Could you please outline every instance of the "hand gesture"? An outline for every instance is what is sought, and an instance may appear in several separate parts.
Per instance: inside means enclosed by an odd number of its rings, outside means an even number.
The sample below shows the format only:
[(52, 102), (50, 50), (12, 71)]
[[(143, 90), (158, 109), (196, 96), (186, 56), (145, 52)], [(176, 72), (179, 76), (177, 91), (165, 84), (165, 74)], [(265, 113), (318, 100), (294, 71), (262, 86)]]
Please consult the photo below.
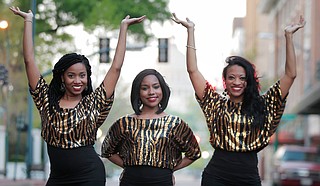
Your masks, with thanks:
[(306, 22), (302, 16), (300, 16), (300, 18), (299, 23), (295, 24), (293, 24), (286, 26), (284, 30), (285, 30), (285, 34), (292, 34), (294, 33), (301, 28), (303, 28), (306, 23)]
[(32, 21), (33, 17), (33, 14), (31, 10), (27, 11), (29, 12), (24, 12), (19, 9), (19, 7), (15, 7), (13, 6), (9, 8), (15, 15), (18, 15), (25, 19), (25, 20)]
[(183, 20), (178, 19), (175, 13), (172, 13), (173, 17), (171, 19), (178, 24), (180, 24), (187, 28), (187, 29), (190, 28), (194, 28), (195, 26), (195, 24), (188, 18), (186, 18), (186, 21), (181, 21)]
[(142, 17), (134, 18), (130, 18), (130, 15), (127, 15), (121, 22), (121, 24), (130, 25), (136, 24), (142, 22), (146, 17), (146, 15), (140, 16)]

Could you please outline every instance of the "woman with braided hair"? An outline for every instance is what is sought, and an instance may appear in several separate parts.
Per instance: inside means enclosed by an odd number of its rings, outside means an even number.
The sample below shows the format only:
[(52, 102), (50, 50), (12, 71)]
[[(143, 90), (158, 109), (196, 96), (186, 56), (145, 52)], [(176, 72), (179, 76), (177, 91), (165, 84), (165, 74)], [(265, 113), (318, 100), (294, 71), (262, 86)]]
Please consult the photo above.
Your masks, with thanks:
[(41, 75), (35, 63), (32, 36), (32, 28), (33, 14), (31, 10), (27, 12), (20, 11), (18, 7), (10, 7), (10, 10), (15, 14), (24, 18), (24, 27), (23, 44), (24, 60), (30, 91), (41, 117), (42, 126), (41, 135), (47, 144), (47, 148), (50, 161), (50, 175), (46, 185), (91, 186), (105, 186), (106, 180), (106, 176), (103, 163), (95, 151), (93, 146), (96, 139), (97, 130), (103, 123), (108, 115), (113, 103), (114, 93), (115, 87), (119, 77), (125, 54), (127, 29), (130, 25), (142, 22), (146, 16), (135, 18), (125, 17), (121, 22), (118, 41), (113, 62), (103, 81), (97, 89), (93, 91), (91, 77), (91, 68), (88, 60), (85, 56), (74, 53), (66, 54), (54, 65), (53, 74), (53, 78), (49, 86)]

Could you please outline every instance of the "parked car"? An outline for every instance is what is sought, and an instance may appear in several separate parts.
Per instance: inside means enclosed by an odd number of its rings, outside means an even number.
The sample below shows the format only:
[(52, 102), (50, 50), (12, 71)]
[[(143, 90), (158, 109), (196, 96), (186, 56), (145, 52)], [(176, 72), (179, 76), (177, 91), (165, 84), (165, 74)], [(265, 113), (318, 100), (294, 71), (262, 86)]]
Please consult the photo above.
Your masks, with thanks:
[(320, 152), (319, 148), (315, 147), (310, 147), (291, 145), (286, 145), (279, 147), (275, 154), (273, 166), (272, 179), (273, 177), (273, 186), (298, 186), (302, 185), (315, 186), (320, 186)]

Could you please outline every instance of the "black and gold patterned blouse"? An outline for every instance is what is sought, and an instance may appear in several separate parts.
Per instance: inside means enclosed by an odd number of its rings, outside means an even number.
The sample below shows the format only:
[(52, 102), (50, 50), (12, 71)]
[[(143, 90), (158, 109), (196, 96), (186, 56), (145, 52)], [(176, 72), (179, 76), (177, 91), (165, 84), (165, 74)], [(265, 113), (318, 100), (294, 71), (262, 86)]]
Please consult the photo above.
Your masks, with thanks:
[(127, 115), (117, 120), (110, 128), (106, 136), (102, 145), (102, 155), (100, 156), (107, 158), (118, 153), (124, 162), (124, 166), (144, 165), (172, 169), (182, 160), (182, 153), (184, 152), (186, 157), (193, 160), (200, 158), (201, 154), (200, 148), (192, 131), (186, 123), (177, 116), (168, 115), (160, 118), (152, 119), (140, 119)]
[(93, 145), (95, 143), (97, 130), (103, 123), (108, 115), (113, 103), (113, 95), (108, 99), (104, 88), (103, 83), (92, 93), (82, 98), (82, 99), (75, 108), (53, 108), (54, 112), (50, 112), (48, 96), (48, 85), (41, 76), (34, 91), (30, 89), (30, 91), (36, 106), (40, 113), (42, 129), (40, 134), (47, 143), (48, 144), (57, 147), (66, 149), (89, 145)]
[(210, 142), (213, 147), (236, 152), (258, 151), (267, 146), (279, 123), (285, 108), (286, 100), (281, 98), (280, 81), (277, 81), (262, 97), (265, 102), (267, 113), (266, 118), (266, 122), (261, 129), (256, 129), (254, 130), (250, 127), (252, 120), (245, 115), (241, 114), (241, 109), (242, 103), (235, 103), (217, 93), (213, 87), (207, 82), (204, 97), (202, 101), (196, 96), (197, 99), (204, 114), (210, 134)]

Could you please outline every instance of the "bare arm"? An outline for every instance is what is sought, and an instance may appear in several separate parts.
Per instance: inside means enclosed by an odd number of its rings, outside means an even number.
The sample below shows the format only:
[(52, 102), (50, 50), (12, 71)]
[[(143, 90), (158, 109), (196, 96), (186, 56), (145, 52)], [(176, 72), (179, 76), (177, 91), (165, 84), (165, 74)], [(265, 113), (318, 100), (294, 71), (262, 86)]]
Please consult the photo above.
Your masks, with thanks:
[(38, 81), (40, 76), (40, 72), (37, 67), (35, 63), (34, 52), (33, 40), (32, 31), (33, 27), (32, 23), (33, 19), (33, 14), (31, 10), (27, 12), (19, 11), (21, 10), (17, 7), (10, 7), (10, 10), (15, 14), (20, 16), (25, 19), (24, 20), (24, 24), (23, 45), (23, 49), (24, 61), (28, 80), (32, 90), (34, 90)]
[(116, 165), (120, 166), (120, 167), (124, 168), (123, 161), (119, 155), (117, 154), (115, 154), (108, 158), (110, 161)]
[(280, 86), (282, 94), (282, 98), (283, 98), (288, 94), (289, 90), (291, 87), (297, 74), (296, 69), (296, 58), (294, 46), (293, 41), (293, 35), (294, 33), (305, 25), (305, 22), (302, 16), (300, 16), (300, 20), (299, 23), (287, 26), (285, 29), (286, 49), (286, 54), (285, 71), (284, 75), (280, 80)]
[(133, 24), (140, 23), (146, 18), (146, 16), (142, 16), (137, 18), (132, 18), (131, 19), (129, 15), (123, 19), (121, 23), (120, 28), (119, 36), (117, 45), (114, 58), (112, 64), (105, 77), (103, 81), (107, 94), (107, 97), (110, 97), (113, 93), (115, 89), (115, 87), (119, 78), (125, 55), (126, 47), (126, 40), (128, 27)]
[(200, 99), (202, 99), (204, 95), (204, 91), (206, 83), (206, 81), (202, 74), (199, 70), (197, 64), (196, 51), (195, 47), (195, 43), (194, 30), (195, 24), (187, 18), (186, 17), (186, 21), (183, 21), (177, 18), (175, 13), (172, 13), (173, 16), (172, 20), (178, 24), (180, 24), (187, 28), (188, 35), (187, 36), (187, 46), (186, 57), (187, 69), (188, 73), (196, 94)]
[(192, 160), (186, 157), (184, 157), (181, 162), (182, 163), (178, 164), (175, 168), (174, 166), (174, 171), (176, 171), (180, 169), (184, 168), (188, 166), (194, 162), (194, 160)]

